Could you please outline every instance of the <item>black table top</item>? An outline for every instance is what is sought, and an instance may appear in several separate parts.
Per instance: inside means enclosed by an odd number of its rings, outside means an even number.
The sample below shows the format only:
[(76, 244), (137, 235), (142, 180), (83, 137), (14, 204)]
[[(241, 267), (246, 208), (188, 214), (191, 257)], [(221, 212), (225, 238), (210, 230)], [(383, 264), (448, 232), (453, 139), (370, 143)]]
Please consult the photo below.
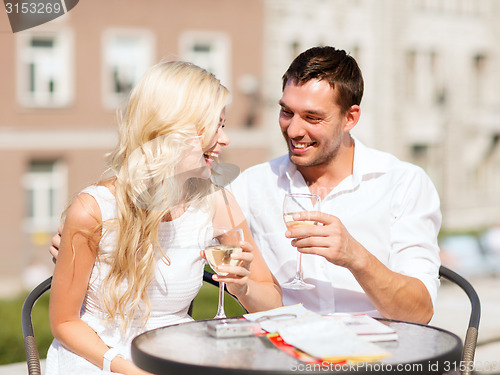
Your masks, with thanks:
[(323, 364), (314, 366), (301, 362), (278, 349), (264, 336), (255, 336), (235, 338), (214, 338), (208, 334), (206, 326), (208, 321), (197, 321), (159, 328), (139, 335), (132, 341), (132, 359), (138, 367), (158, 375), (225, 374), (272, 374), (276, 375), (287, 374), (324, 374), (330, 372), (337, 374), (357, 373), (362, 374), (400, 373), (419, 374), (436, 374), (451, 371), (458, 367), (462, 349), (462, 343), (459, 337), (452, 333), (432, 326), (381, 319), (382, 322), (388, 325), (398, 333), (398, 340), (376, 343), (391, 353), (392, 355), (379, 361), (352, 366)]

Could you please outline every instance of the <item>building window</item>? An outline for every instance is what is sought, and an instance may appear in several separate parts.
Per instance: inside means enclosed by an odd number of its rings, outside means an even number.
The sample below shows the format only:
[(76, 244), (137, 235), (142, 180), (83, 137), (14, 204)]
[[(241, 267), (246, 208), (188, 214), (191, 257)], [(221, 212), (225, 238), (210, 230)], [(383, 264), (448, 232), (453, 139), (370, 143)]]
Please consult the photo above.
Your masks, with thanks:
[(230, 79), (231, 75), (230, 62), (230, 42), (229, 38), (226, 34), (217, 32), (194, 32), (190, 31), (182, 34), (180, 38), (180, 53), (183, 60), (189, 61), (213, 73), (226, 87), (230, 88)]
[(295, 40), (291, 42), (290, 46), (291, 56), (292, 54), (291, 60), (295, 59), (302, 51), (301, 50), (300, 43), (296, 40)]
[(34, 160), (29, 163), (28, 170), (24, 176), (23, 183), (26, 194), (26, 212), (25, 229), (27, 233), (48, 232), (52, 232), (58, 226), (66, 200), (67, 182), (67, 173), (65, 165), (59, 161)]
[(406, 93), (406, 98), (410, 101), (415, 100), (416, 92), (416, 73), (417, 75), (416, 66), (416, 59), (417, 55), (415, 50), (411, 50), (406, 52), (405, 57), (405, 69), (406, 83), (405, 87)]
[(436, 104), (440, 106), (444, 105), (446, 102), (446, 95), (445, 84), (443, 79), (444, 75), (441, 68), (442, 64), (442, 56), (438, 53), (432, 50), (429, 54), (429, 68), (430, 74), (429, 89), (431, 90), (430, 94), (430, 98), (433, 98), (434, 102), (433, 104)]
[(65, 107), (73, 102), (73, 87), (72, 34), (67, 31), (55, 32), (19, 33), (17, 40), (18, 61), (17, 78), (17, 86), (18, 100), (21, 105), (28, 107)]
[(427, 157), (428, 153), (428, 145), (424, 144), (413, 144), (411, 147), (412, 155), (413, 159), (417, 160), (421, 160)]
[(436, 51), (424, 51), (410, 50), (405, 53), (405, 94), (407, 100), (416, 104), (429, 106), (438, 105), (443, 105), (445, 102), (445, 85), (443, 81), (443, 75), (441, 71), (441, 57)]
[(484, 103), (488, 99), (486, 96), (486, 89), (488, 77), (488, 57), (484, 54), (480, 53), (473, 56), (473, 75), (472, 79), (473, 87), (472, 93), (474, 102), (479, 104)]
[(154, 36), (148, 31), (144, 30), (112, 29), (103, 34), (102, 55), (104, 60), (102, 65), (103, 85), (103, 96), (104, 106), (108, 108), (113, 109), (121, 105), (144, 72), (153, 64), (155, 55), (154, 50), (155, 45)]

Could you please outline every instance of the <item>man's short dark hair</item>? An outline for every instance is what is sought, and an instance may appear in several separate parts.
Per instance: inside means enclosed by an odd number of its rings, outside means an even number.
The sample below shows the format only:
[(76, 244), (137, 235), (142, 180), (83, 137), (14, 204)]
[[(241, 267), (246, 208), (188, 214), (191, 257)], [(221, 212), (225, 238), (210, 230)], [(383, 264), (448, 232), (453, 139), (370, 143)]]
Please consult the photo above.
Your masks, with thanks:
[(294, 81), (297, 85), (302, 85), (313, 79), (321, 80), (325, 80), (329, 83), (333, 90), (338, 90), (337, 101), (344, 113), (353, 105), (359, 105), (363, 95), (363, 79), (361, 71), (355, 59), (343, 50), (339, 50), (329, 46), (323, 47), (314, 47), (307, 50), (295, 58), (288, 69), (283, 76), (283, 91), (288, 81)]

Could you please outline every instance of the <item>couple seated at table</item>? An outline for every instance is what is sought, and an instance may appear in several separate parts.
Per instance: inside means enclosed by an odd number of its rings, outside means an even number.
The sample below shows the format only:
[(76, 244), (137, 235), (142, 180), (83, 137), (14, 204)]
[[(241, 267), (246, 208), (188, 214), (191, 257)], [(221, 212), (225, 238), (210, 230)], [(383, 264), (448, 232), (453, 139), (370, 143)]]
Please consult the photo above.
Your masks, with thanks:
[[(232, 194), (223, 187), (215, 186), (211, 178), (211, 168), (229, 140), (223, 130), (228, 92), (213, 75), (191, 64), (182, 62), (162, 62), (151, 68), (132, 91), (126, 112), (120, 122), (119, 144), (111, 155), (112, 177), (82, 191), (67, 210), (60, 243), (55, 236), (53, 252), (59, 247), (51, 292), (50, 321), (55, 340), (48, 352), (46, 374), (67, 373), (100, 373), (101, 369), (124, 374), (145, 373), (130, 362), (130, 343), (134, 336), (148, 329), (189, 320), (188, 307), (201, 285), (204, 262), (200, 238), (217, 225), (239, 227), (245, 236), (240, 251), (231, 255), (237, 264), (220, 266), (216, 280), (225, 282), (229, 290), (249, 312), (274, 308), (286, 304), (302, 301), (306, 307), (320, 313), (340, 311), (366, 312), (371, 311), (389, 318), (426, 322), (431, 319), (438, 282), (439, 259), (436, 240), (440, 224), (439, 201), (432, 183), (422, 171), (389, 155), (368, 148), (349, 134), (359, 119), (363, 80), (355, 60), (343, 51), (329, 47), (311, 48), (296, 58), (283, 78), (283, 94), (281, 99), (280, 126), (289, 149), (288, 155), (250, 169), (237, 178), (231, 185)], [(312, 193), (320, 197), (323, 212), (313, 211), (292, 214), (293, 221), (323, 224), (285, 227), (282, 216), (283, 197), (289, 192)], [(315, 287), (309, 290), (281, 289), (280, 285), (294, 278), (297, 250), (306, 255), (301, 275)]]

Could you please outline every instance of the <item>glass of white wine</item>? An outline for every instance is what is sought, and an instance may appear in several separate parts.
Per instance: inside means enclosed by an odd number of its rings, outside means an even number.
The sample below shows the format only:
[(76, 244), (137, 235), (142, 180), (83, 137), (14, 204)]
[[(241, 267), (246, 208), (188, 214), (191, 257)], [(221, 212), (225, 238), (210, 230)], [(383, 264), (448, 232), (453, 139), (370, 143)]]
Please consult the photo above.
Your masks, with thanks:
[[(230, 265), (235, 266), (240, 261), (230, 258), (233, 253), (243, 252), (239, 244), (244, 238), (242, 229), (240, 228), (221, 226), (211, 226), (206, 229), (205, 240), (205, 252), (206, 258), (210, 266), (218, 275), (225, 276), (228, 274), (217, 270), (217, 266), (222, 265)], [(224, 318), (226, 317), (224, 309), (224, 294), (225, 282), (219, 282), (219, 292), (218, 309), (214, 319)]]
[[(318, 195), (301, 193), (286, 193), (283, 204), (283, 215), (285, 223), (288, 229), (295, 228), (299, 226), (318, 225), (318, 222), (309, 220), (294, 221), (293, 216), (297, 213), (307, 211), (320, 211), (321, 209), (320, 197)], [(302, 261), (302, 253), (298, 252), (297, 258), (296, 273), (294, 278), (292, 281), (282, 284), (282, 287), (290, 289), (312, 289), (316, 286), (307, 283), (303, 280), (301, 259)]]

